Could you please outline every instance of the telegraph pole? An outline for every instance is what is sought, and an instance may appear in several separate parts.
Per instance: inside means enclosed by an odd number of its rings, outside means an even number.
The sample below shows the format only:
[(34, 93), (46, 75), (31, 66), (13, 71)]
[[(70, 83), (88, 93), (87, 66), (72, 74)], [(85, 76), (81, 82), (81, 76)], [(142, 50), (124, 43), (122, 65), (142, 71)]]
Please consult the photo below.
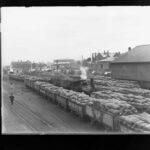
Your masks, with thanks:
[(83, 54), (82, 56), (82, 63), (81, 63), (83, 67)]

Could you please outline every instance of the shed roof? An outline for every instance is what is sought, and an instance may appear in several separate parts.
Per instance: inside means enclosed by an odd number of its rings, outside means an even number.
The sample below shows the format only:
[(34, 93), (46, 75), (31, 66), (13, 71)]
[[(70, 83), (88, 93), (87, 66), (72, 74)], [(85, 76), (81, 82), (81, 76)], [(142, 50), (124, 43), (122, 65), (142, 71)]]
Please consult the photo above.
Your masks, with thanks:
[(145, 45), (137, 46), (130, 51), (127, 52), (121, 55), (112, 62), (113, 63), (122, 63), (137, 62), (150, 62), (150, 43), (149, 45)]

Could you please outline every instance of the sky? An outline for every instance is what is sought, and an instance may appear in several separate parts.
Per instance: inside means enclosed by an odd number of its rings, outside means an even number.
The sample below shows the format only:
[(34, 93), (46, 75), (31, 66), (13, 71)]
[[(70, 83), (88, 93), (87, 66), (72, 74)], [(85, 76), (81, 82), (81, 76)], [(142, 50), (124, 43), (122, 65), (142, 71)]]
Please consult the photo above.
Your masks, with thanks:
[(11, 61), (24, 60), (28, 60), (36, 62), (51, 62), (55, 59), (67, 58), (76, 59), (80, 59), (90, 57), (93, 52), (103, 52), (104, 50), (108, 50), (111, 52), (116, 52), (120, 51), (122, 53), (127, 51), (129, 46), (132, 48), (138, 45), (150, 44), (150, 6), (136, 6), (112, 7), (109, 6), (105, 7), (27, 7), (29, 8), (21, 7), (6, 7), (1, 8), (2, 24), (1, 22), (2, 44), (2, 65), (9, 65)]

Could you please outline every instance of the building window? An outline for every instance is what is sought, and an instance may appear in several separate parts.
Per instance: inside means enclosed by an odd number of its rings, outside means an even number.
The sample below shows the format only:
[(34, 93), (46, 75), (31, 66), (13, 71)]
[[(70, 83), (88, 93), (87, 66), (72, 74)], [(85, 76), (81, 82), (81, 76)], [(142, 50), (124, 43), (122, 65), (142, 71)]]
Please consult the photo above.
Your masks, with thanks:
[(101, 69), (103, 69), (103, 64), (101, 64)]

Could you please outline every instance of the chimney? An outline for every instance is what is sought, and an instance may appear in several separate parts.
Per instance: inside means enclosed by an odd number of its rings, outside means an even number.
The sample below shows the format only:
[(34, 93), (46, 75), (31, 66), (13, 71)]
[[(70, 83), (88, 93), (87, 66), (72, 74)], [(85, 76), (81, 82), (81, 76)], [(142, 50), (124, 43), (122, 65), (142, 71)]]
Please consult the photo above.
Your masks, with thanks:
[(109, 51), (107, 51), (107, 57), (109, 57)]
[(94, 62), (94, 58), (95, 60), (94, 55), (96, 54), (92, 53), (92, 62)]
[(131, 51), (131, 47), (128, 47), (128, 51)]

